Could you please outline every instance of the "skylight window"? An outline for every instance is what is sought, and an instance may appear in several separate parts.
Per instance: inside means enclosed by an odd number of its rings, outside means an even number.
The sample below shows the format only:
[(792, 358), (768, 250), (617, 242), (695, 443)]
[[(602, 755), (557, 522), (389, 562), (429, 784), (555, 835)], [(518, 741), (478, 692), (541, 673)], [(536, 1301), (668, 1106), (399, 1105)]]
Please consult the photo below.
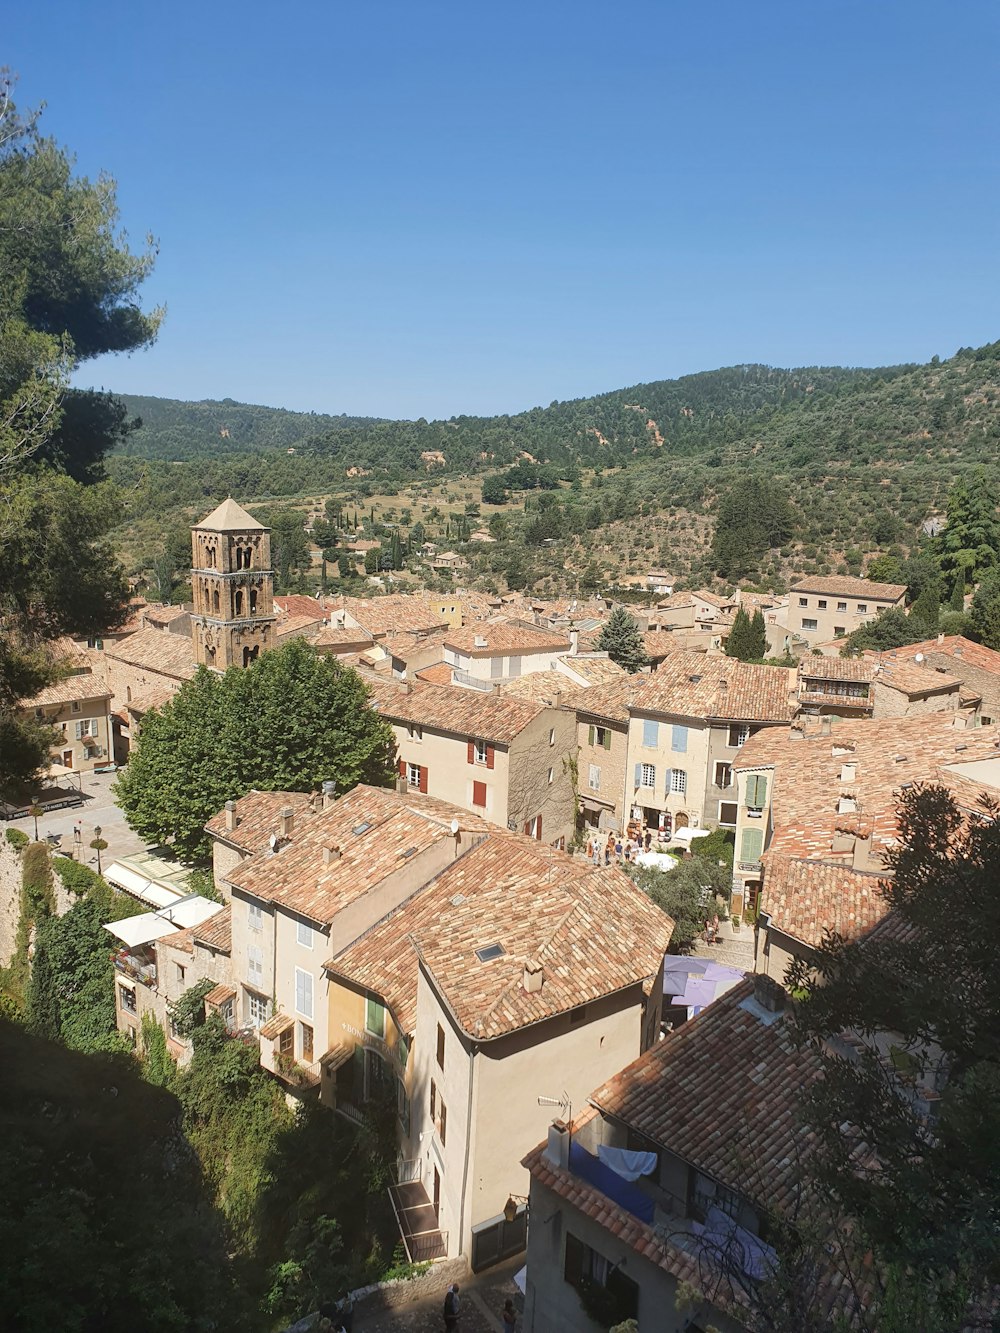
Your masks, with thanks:
[(406, 859), (415, 854), (418, 850), (416, 846), (411, 846), (400, 854), (402, 859)]
[(359, 836), (366, 832), (370, 829), (371, 825), (369, 821), (364, 821), (353, 828), (352, 831), (354, 835)]
[(505, 948), (500, 943), (495, 943), (476, 950), (476, 955), (479, 960), (484, 963), (494, 960), (506, 954)]

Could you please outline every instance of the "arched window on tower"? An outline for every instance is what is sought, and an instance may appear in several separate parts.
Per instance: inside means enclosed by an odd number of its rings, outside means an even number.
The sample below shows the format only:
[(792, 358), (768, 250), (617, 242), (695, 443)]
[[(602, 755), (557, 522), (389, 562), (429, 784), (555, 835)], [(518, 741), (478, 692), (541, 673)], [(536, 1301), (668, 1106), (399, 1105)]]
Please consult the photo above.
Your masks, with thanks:
[(249, 603), (250, 615), (254, 616), (257, 610), (258, 592), (257, 588), (250, 588), (249, 593)]
[(234, 606), (235, 616), (240, 619), (244, 613), (244, 593), (242, 589), (236, 589), (235, 592)]
[(217, 616), (220, 612), (220, 596), (219, 591), (217, 588), (212, 591), (212, 599), (213, 611)]

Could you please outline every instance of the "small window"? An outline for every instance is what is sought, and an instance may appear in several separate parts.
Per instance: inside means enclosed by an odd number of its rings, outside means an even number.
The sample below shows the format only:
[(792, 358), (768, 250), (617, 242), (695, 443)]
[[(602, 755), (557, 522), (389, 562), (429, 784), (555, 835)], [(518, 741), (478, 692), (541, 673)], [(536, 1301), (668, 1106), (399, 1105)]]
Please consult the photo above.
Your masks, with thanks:
[(408, 763), (407, 768), (407, 777), (409, 785), (419, 788), (420, 782), (420, 766), (412, 763)]
[(720, 825), (735, 827), (737, 820), (738, 805), (734, 802), (720, 802), (718, 821)]
[(71, 701), (71, 713), (79, 713), (81, 710), (81, 703), (78, 701)]
[(808, 598), (804, 597), (800, 597), (798, 600), (798, 605), (801, 607), (808, 607)]
[(313, 931), (310, 925), (304, 922), (299, 921), (297, 924), (297, 942), (300, 946), (312, 949), (313, 945)]
[(863, 603), (859, 603), (857, 607), (857, 612), (860, 614), (867, 614), (867, 604)]
[(838, 601), (836, 608), (838, 612), (846, 612), (848, 608), (847, 601)]
[(598, 726), (591, 728), (592, 733), (591, 744), (605, 749), (610, 751), (611, 745), (611, 731), (607, 728)]
[(824, 599), (819, 599), (817, 603), (818, 609), (827, 609), (827, 601)]
[(445, 1064), (445, 1035), (442, 1025), (437, 1024), (436, 1051), (436, 1060), (439, 1068), (444, 1070)]
[(834, 636), (839, 638), (840, 637), (844, 637), (846, 634), (846, 628), (842, 626), (834, 626)]
[(670, 772), (670, 790), (672, 794), (685, 795), (687, 785), (686, 772), (682, 770), (672, 769)]
[(408, 726), (408, 733), (410, 739), (418, 742), (422, 740), (422, 727), (419, 725), (411, 722)]
[(437, 1091), (435, 1081), (430, 1079), (429, 1100), (429, 1112), (432, 1123), (436, 1120), (437, 1098)]
[(385, 1031), (385, 1009), (382, 1003), (371, 997), (366, 998), (366, 1017), (365, 1021), (366, 1031), (383, 1039)]
[(123, 1011), (134, 1015), (137, 1011), (135, 989), (124, 987), (119, 987), (119, 993), (120, 1007)]
[(184, 983), (186, 972), (185, 966), (178, 963), (176, 965), (176, 981), (180, 984)]
[(816, 619), (810, 618), (803, 618), (802, 623), (802, 630), (813, 631), (818, 630), (818, 623)]
[(656, 780), (656, 770), (654, 765), (646, 764), (641, 764), (641, 780), (639, 785), (644, 788), (654, 789)]
[(744, 724), (731, 725), (728, 729), (728, 745), (733, 748), (741, 747), (747, 740), (749, 736), (749, 727)]
[(601, 770), (599, 766), (591, 764), (588, 767), (588, 785), (591, 790), (595, 791), (599, 791), (601, 787)]
[(262, 910), (260, 906), (256, 904), (248, 904), (248, 925), (249, 929), (256, 931), (262, 930)]
[(487, 742), (478, 740), (474, 742), (474, 756), (476, 764), (486, 764), (488, 759), (488, 751)]
[(476, 955), (479, 960), (484, 963), (491, 961), (505, 955), (506, 951), (504, 947), (499, 943), (495, 943), (476, 950)]

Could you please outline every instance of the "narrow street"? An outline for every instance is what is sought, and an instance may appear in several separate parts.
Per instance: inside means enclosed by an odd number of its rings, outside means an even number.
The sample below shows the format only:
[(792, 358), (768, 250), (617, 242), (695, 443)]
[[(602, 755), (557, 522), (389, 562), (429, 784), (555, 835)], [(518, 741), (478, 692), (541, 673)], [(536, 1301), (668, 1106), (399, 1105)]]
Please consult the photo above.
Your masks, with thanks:
[(460, 1333), (502, 1333), (503, 1327), (500, 1316), (505, 1300), (511, 1297), (519, 1314), (524, 1299), (513, 1281), (513, 1275), (523, 1266), (524, 1258), (522, 1254), (479, 1275), (469, 1274), (462, 1260), (437, 1264), (423, 1276), (376, 1293), (357, 1303), (352, 1333), (441, 1333), (444, 1327), (442, 1313), (445, 1292), (450, 1283), (457, 1281), (460, 1287), (461, 1311), (459, 1322)]

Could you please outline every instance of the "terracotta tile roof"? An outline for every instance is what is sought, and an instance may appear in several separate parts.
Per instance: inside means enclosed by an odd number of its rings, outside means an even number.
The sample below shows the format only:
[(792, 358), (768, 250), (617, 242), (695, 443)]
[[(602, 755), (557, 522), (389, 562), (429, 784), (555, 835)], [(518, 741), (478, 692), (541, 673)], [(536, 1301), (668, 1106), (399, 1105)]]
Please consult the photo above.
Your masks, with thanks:
[(294, 1020), (290, 1015), (278, 1012), (260, 1028), (260, 1036), (267, 1040), (273, 1040), (289, 1029), (294, 1026)]
[(160, 627), (168, 625), (189, 614), (188, 610), (182, 605), (149, 604), (141, 613), (141, 618), (145, 624), (154, 627)]
[(912, 660), (918, 653), (924, 656), (930, 667), (944, 666), (956, 675), (960, 675), (960, 664), (965, 663), (975, 668), (1000, 676), (1000, 653), (961, 636), (943, 636), (940, 640), (930, 639), (880, 654), (885, 663), (904, 660)]
[(805, 578), (791, 587), (790, 594), (811, 593), (847, 596), (855, 598), (868, 598), (874, 601), (886, 601), (895, 602), (906, 594), (906, 585), (876, 582), (866, 579), (848, 576), (835, 575), (831, 576), (813, 576)]
[(295, 792), (251, 791), (236, 801), (237, 826), (233, 831), (226, 828), (227, 813), (224, 809), (212, 817), (205, 826), (206, 832), (248, 854), (256, 854), (268, 846), (270, 836), (279, 831), (281, 811), (290, 806), (294, 813), (293, 828), (314, 817), (310, 809), (311, 794)]
[(234, 986), (224, 983), (220, 983), (207, 993), (204, 998), (204, 1002), (209, 1005), (217, 1007), (236, 996), (237, 992)]
[(441, 650), (439, 656), (443, 656), (443, 648), (447, 636), (445, 631), (438, 631), (424, 632), (403, 632), (386, 635), (380, 642), (380, 646), (388, 653), (406, 662), (412, 656), (437, 648)]
[(196, 943), (205, 945), (218, 952), (227, 954), (231, 952), (231, 929), (232, 917), (231, 906), (227, 906), (200, 925), (193, 928), (193, 938)]
[(657, 601), (656, 606), (657, 610), (690, 608), (694, 606), (694, 595), (688, 591), (677, 591), (663, 599)]
[(124, 706), (124, 710), (136, 717), (142, 717), (151, 709), (160, 707), (175, 694), (176, 690), (167, 684), (149, 686), (148, 689), (137, 692)]
[(643, 646), (651, 662), (666, 657), (684, 647), (675, 633), (667, 630), (648, 631), (642, 635)]
[(143, 628), (116, 643), (106, 644), (105, 652), (107, 657), (136, 667), (180, 680), (192, 679), (196, 670), (191, 641), (185, 636), (171, 634), (152, 628)]
[(498, 696), (551, 705), (556, 705), (562, 702), (565, 696), (579, 691), (581, 687), (579, 683), (557, 669), (530, 673), (514, 679), (497, 683)]
[(619, 665), (603, 654), (581, 653), (565, 655), (558, 659), (560, 670), (570, 671), (583, 679), (588, 686), (597, 686), (625, 679), (629, 675)]
[(581, 716), (594, 717), (626, 725), (629, 720), (629, 706), (635, 694), (639, 677), (625, 675), (618, 681), (583, 689), (564, 697), (561, 701), (563, 708), (572, 708)]
[(283, 644), (297, 637), (303, 637), (312, 638), (318, 630), (320, 622), (316, 616), (312, 616), (293, 614), (278, 620), (275, 626), (276, 633), (279, 643)]
[(418, 679), (427, 683), (450, 686), (453, 678), (452, 674), (453, 670), (452, 666), (445, 662), (441, 662), (419, 670), (415, 674)]
[(749, 664), (725, 657), (678, 651), (667, 657), (656, 672), (638, 677), (632, 708), (637, 711), (711, 719), (786, 722), (791, 720), (794, 710), (792, 699), (795, 683), (794, 669)]
[(770, 849), (764, 856), (765, 868), (761, 909), (769, 914), (775, 927), (786, 934), (811, 946), (820, 944), (826, 931), (835, 932), (850, 941), (869, 933), (888, 913), (888, 905), (878, 886), (883, 877), (876, 873), (857, 871), (846, 865), (781, 855)]
[(21, 701), (20, 708), (26, 709), (91, 700), (108, 700), (112, 693), (103, 677), (89, 673), (81, 673), (64, 678), (49, 685), (30, 698)]
[(739, 594), (729, 595), (722, 595), (703, 589), (695, 591), (692, 596), (720, 609), (738, 604)]
[(367, 631), (362, 629), (333, 626), (324, 626), (312, 640), (313, 644), (317, 649), (350, 647), (355, 649), (373, 643), (372, 637)]
[(305, 617), (321, 621), (325, 618), (325, 611), (323, 605), (315, 598), (301, 594), (281, 594), (274, 596), (273, 601), (275, 607), (281, 615)]
[(380, 681), (372, 686), (372, 701), (382, 715), (392, 722), (412, 723), (429, 729), (508, 745), (542, 712), (544, 705), (495, 693), (449, 685), (437, 685), (414, 682), (409, 691), (400, 682)]
[(368, 631), (376, 638), (398, 631), (443, 628), (446, 622), (439, 611), (435, 611), (423, 596), (416, 594), (387, 594), (382, 596), (364, 599), (349, 597), (342, 598), (342, 607), (360, 626)]
[[(547, 651), (567, 653), (571, 644), (564, 634), (545, 629), (535, 628), (513, 621), (484, 623), (448, 631), (445, 641), (447, 646), (473, 657), (482, 658), (501, 655), (541, 653)], [(477, 640), (484, 640), (482, 645), (477, 644)]]
[(193, 955), (194, 949), (193, 937), (195, 928), (190, 927), (165, 936), (157, 941), (158, 945), (166, 945), (181, 952)]
[[(530, 838), (491, 827), (487, 838), (444, 870), (434, 882), (379, 925), (329, 962), (329, 970), (383, 996), (408, 1032), (416, 1022), (418, 957), (446, 999), (462, 1029), (475, 1040), (489, 1040), (638, 983), (659, 972), (674, 923), (618, 868), (595, 867)], [(530, 994), (523, 987), (524, 966), (529, 962), (543, 966), (541, 990)], [(505, 954), (489, 962), (481, 962), (475, 952), (498, 942)]]
[(753, 1160), (754, 1193), (761, 1192), (770, 1206), (783, 1210), (794, 1204), (802, 1172), (802, 1157), (810, 1151), (810, 1132), (798, 1124), (797, 1105), (800, 1094), (819, 1074), (819, 1058), (810, 1047), (800, 1048), (793, 1039), (788, 1014), (772, 1015), (760, 1010), (753, 999), (753, 982), (742, 982), (662, 1040), (592, 1094), (592, 1104), (736, 1191), (747, 1193), (747, 1160)]
[(855, 682), (870, 681), (872, 675), (873, 663), (863, 658), (847, 658), (818, 656), (810, 655), (799, 662), (798, 670), (800, 679), (810, 679), (846, 681)]
[(899, 691), (911, 697), (932, 693), (958, 691), (961, 682), (955, 677), (920, 664), (904, 661), (884, 662), (873, 667), (872, 681), (883, 687)]
[[(450, 826), (453, 819), (473, 835), (486, 832), (491, 827), (475, 815), (413, 792), (404, 796), (391, 789), (380, 789), (361, 785), (336, 801), (331, 807), (312, 816), (290, 843), (274, 854), (264, 851), (240, 865), (227, 876), (232, 886), (322, 924), (329, 924), (341, 909), (366, 894), (403, 866), (410, 856), (444, 840), (455, 841)], [(338, 848), (341, 855), (328, 862), (324, 854), (327, 848)]]

